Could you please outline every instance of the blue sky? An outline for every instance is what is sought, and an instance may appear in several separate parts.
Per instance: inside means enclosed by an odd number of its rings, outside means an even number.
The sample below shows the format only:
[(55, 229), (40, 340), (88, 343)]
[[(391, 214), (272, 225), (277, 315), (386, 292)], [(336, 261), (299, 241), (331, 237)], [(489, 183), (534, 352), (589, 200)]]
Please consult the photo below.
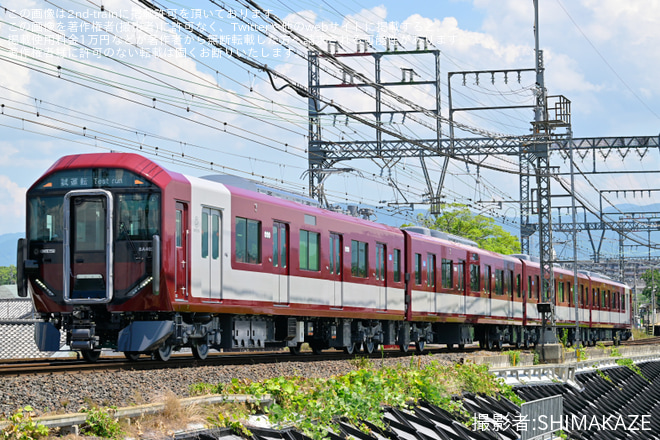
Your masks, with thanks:
[[(208, 48), (194, 42), (132, 0), (77, 2), (62, 0), (53, 2), (8, 0), (1, 4), (12, 12), (0, 16), (0, 100), (4, 105), (0, 119), (0, 233), (24, 231), (24, 192), (57, 158), (67, 154), (106, 150), (155, 152), (162, 164), (192, 176), (219, 171), (248, 177), (300, 191), (306, 191), (306, 100), (287, 89), (275, 91), (265, 74), (222, 56), (214, 58)], [(564, 95), (572, 101), (573, 132), (576, 137), (658, 134), (660, 120), (657, 43), (660, 39), (660, 1), (575, 0), (540, 0), (540, 36), (545, 58), (547, 93)], [(445, 0), (432, 2), (410, 1), (289, 1), (269, 0), (257, 3), (300, 30), (324, 49), (330, 39), (344, 42), (341, 51), (354, 51), (356, 38), (369, 38), (376, 50), (385, 51), (385, 38), (396, 38), (410, 50), (421, 33), (441, 51), (442, 113), (447, 114), (446, 78), (449, 71), (534, 68), (533, 0)], [(328, 178), (327, 189), (330, 202), (378, 205), (382, 201), (423, 201), (423, 177), (418, 162), (411, 161), (351, 163), (357, 171)], [(303, 59), (255, 33), (239, 30), (237, 17), (220, 14), (213, 2), (160, 2), (168, 8), (187, 14), (210, 33), (302, 85), (307, 84), (307, 64)], [(504, 208), (493, 214), (516, 216), (517, 177), (510, 173), (498, 173), (452, 161), (445, 187), (448, 201), (504, 200)], [(470, 78), (462, 89), (456, 84), (455, 105), (531, 104), (534, 77), (522, 76), (521, 82)], [(517, 135), (528, 134), (533, 115), (528, 109), (508, 112), (461, 114), (462, 123), (491, 132)], [(660, 181), (652, 174), (623, 175), (613, 174), (578, 181), (578, 190), (593, 201), (594, 188), (660, 188)], [(658, 169), (658, 152), (650, 152), (641, 159), (633, 153), (623, 158), (614, 153), (601, 163), (604, 170)], [(371, 133), (358, 124), (325, 117), (323, 131), (330, 139), (365, 140)], [(406, 57), (383, 66), (386, 74), (396, 79), (406, 65), (422, 78), (432, 71), (427, 59)], [(369, 97), (351, 90), (332, 97), (348, 110), (372, 109)], [(405, 135), (429, 136), (424, 125), (392, 117), (389, 126)], [(429, 88), (400, 91), (419, 104), (433, 106)], [(492, 167), (513, 171), (513, 162), (489, 158)], [(620, 201), (643, 205), (659, 202), (653, 193), (648, 197)], [(374, 67), (360, 60), (350, 66), (370, 76)], [(433, 179), (437, 179), (439, 162), (429, 163)], [(102, 56), (81, 47), (81, 43), (108, 53)], [(121, 14), (121, 19), (100, 15), (101, 3), (107, 13)], [(236, 12), (250, 14), (236, 2)], [(557, 166), (567, 169), (566, 163), (557, 157)], [(254, 23), (268, 24), (261, 16)], [(590, 157), (582, 165), (590, 167)]]

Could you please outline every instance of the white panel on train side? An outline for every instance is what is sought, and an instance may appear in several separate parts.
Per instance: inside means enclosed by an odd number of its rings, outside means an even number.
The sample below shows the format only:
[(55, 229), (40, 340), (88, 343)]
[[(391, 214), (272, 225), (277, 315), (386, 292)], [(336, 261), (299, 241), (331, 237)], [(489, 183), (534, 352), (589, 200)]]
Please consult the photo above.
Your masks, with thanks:
[[(190, 260), (191, 268), (191, 296), (200, 298), (223, 299), (223, 287), (226, 281), (223, 277), (228, 275), (230, 269), (231, 243), (231, 195), (228, 189), (222, 184), (203, 179), (186, 176), (191, 184), (191, 229), (190, 236), (191, 256)], [(218, 258), (213, 258), (213, 251), (211, 243), (204, 258), (202, 251), (202, 240), (203, 220), (205, 211), (209, 215), (220, 214), (220, 235), (219, 240), (220, 250)], [(208, 230), (209, 237), (212, 232), (212, 224), (209, 216)]]
[(465, 314), (465, 296), (463, 295), (438, 292), (436, 295), (436, 308), (432, 311), (436, 313), (441, 313), (456, 314), (461, 315)]

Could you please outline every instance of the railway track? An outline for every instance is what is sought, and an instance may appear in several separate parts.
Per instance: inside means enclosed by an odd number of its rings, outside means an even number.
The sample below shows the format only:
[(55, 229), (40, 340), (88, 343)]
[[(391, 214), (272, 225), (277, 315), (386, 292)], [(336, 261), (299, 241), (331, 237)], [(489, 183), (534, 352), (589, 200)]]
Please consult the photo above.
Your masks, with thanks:
[[(201, 366), (243, 365), (294, 362), (312, 362), (336, 360), (350, 360), (358, 356), (372, 359), (405, 357), (419, 354), (412, 350), (408, 353), (403, 353), (396, 349), (389, 349), (382, 352), (378, 351), (370, 355), (362, 353), (349, 355), (338, 351), (329, 350), (319, 355), (304, 352), (299, 355), (292, 355), (288, 351), (268, 352), (240, 352), (211, 354), (207, 359), (200, 361), (189, 355), (183, 354), (173, 356), (169, 361), (164, 362), (152, 359), (145, 355), (137, 361), (128, 361), (118, 356), (105, 356), (95, 363), (89, 363), (76, 359), (64, 359), (14, 360), (0, 361), (0, 376), (16, 376), (81, 372), (169, 369), (185, 368)], [(459, 355), (463, 353), (469, 354), (480, 350), (476, 344), (461, 350), (431, 347), (426, 349), (424, 353), (455, 353)], [(625, 346), (655, 345), (660, 343), (660, 337), (650, 337), (642, 339), (622, 341), (620, 345)], [(503, 348), (504, 352), (513, 348)]]
[[(381, 358), (395, 358), (419, 355), (414, 349), (407, 353), (403, 353), (396, 349), (379, 351), (369, 355), (363, 353), (350, 355), (342, 352), (329, 350), (319, 355), (314, 355), (310, 352), (293, 355), (288, 352), (262, 353), (225, 353), (211, 354), (206, 360), (198, 360), (189, 355), (174, 356), (166, 362), (151, 359), (145, 355), (137, 361), (129, 361), (119, 357), (102, 357), (97, 363), (88, 363), (81, 360), (73, 359), (60, 360), (44, 359), (29, 361), (17, 359), (0, 363), (0, 377), (86, 372), (136, 370), (175, 369), (202, 366), (245, 365), (292, 362), (312, 362), (354, 359), (358, 356), (376, 360)], [(479, 350), (479, 347), (469, 347), (462, 350), (451, 350), (455, 354), (470, 353)], [(429, 348), (423, 353), (446, 353), (451, 352), (445, 348)]]
[(626, 346), (649, 345), (655, 345), (660, 344), (660, 337), (650, 337), (648, 338), (639, 339), (633, 340), (623, 341), (622, 340), (621, 345)]

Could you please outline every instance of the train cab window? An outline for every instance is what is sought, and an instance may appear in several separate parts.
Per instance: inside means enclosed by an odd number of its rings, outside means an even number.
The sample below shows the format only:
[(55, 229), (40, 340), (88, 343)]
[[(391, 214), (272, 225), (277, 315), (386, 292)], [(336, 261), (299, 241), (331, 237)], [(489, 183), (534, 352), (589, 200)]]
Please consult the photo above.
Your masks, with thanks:
[(500, 269), (496, 269), (495, 274), (495, 294), (498, 295), (504, 295), (504, 271)]
[(394, 282), (400, 282), (401, 280), (401, 250), (399, 249), (394, 249), (392, 257), (393, 259), (393, 278)]
[(261, 244), (260, 240), (261, 234), (261, 222), (256, 220), (236, 217), (235, 226), (235, 238), (236, 260), (238, 262), (257, 264), (261, 264)]
[(63, 205), (63, 198), (61, 195), (56, 197), (49, 196), (39, 197), (34, 197), (30, 196), (28, 199), (28, 211), (29, 239), (35, 241), (55, 242), (63, 240), (63, 217), (62, 213)]
[(117, 240), (151, 240), (154, 235), (159, 234), (160, 212), (160, 195), (155, 193), (146, 193), (139, 192), (130, 194), (117, 194), (115, 201), (117, 209), (115, 216), (116, 220)]
[(351, 243), (351, 270), (352, 276), (356, 277), (367, 278), (368, 276), (368, 243), (352, 240)]
[(625, 312), (626, 310), (626, 297), (625, 292), (622, 296), (621, 309), (622, 312)]
[(480, 268), (479, 264), (471, 264), (470, 267), (470, 290), (474, 292), (476, 292), (480, 290)]
[(300, 263), (300, 270), (318, 271), (320, 266), (319, 262), (320, 252), (319, 254), (320, 234), (318, 233), (304, 230), (300, 230), (300, 245), (299, 249)]
[(415, 274), (415, 284), (420, 285), (421, 285), (422, 281), (422, 255), (418, 253), (415, 253), (415, 257), (414, 262), (415, 266), (414, 270)]
[(443, 258), (441, 265), (441, 279), (442, 287), (446, 289), (451, 289), (453, 286), (453, 261), (448, 259)]
[(533, 294), (533, 290), (532, 279), (531, 275), (528, 275), (527, 283), (527, 287), (528, 293), (527, 292), (528, 298), (528, 299), (532, 299)]

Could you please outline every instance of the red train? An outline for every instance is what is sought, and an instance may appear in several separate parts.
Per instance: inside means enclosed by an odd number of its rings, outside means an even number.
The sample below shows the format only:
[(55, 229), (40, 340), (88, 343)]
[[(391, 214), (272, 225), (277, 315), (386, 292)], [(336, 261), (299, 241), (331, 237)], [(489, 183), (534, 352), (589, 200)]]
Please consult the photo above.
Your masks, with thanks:
[[(27, 192), (27, 236), (18, 243), (19, 294), (25, 296), (31, 291), (35, 306), (44, 322), (37, 325), (35, 340), (41, 351), (58, 349), (62, 330), (72, 350), (80, 350), (87, 361), (96, 361), (102, 348), (113, 348), (133, 360), (143, 353), (152, 353), (159, 359), (168, 359), (173, 351), (189, 346), (197, 358), (205, 358), (210, 348), (226, 350), (288, 346), (295, 354), (306, 341), (315, 352), (328, 348), (372, 352), (377, 345), (397, 345), (406, 351), (412, 342), (420, 351), (426, 342), (461, 346), (477, 341), (488, 347), (500, 347), (504, 343), (527, 346), (539, 341), (541, 322), (538, 310), (540, 265), (522, 256), (505, 256), (483, 250), (470, 243), (422, 228), (400, 229), (321, 209), (310, 200), (248, 182), (221, 183), (217, 177), (195, 178), (169, 171), (147, 158), (125, 152), (66, 156), (55, 163)], [(628, 286), (594, 275), (581, 274), (579, 292), (582, 342), (629, 337), (631, 324), (631, 295)], [(566, 327), (569, 342), (575, 339), (572, 273), (555, 268), (557, 325)]]

